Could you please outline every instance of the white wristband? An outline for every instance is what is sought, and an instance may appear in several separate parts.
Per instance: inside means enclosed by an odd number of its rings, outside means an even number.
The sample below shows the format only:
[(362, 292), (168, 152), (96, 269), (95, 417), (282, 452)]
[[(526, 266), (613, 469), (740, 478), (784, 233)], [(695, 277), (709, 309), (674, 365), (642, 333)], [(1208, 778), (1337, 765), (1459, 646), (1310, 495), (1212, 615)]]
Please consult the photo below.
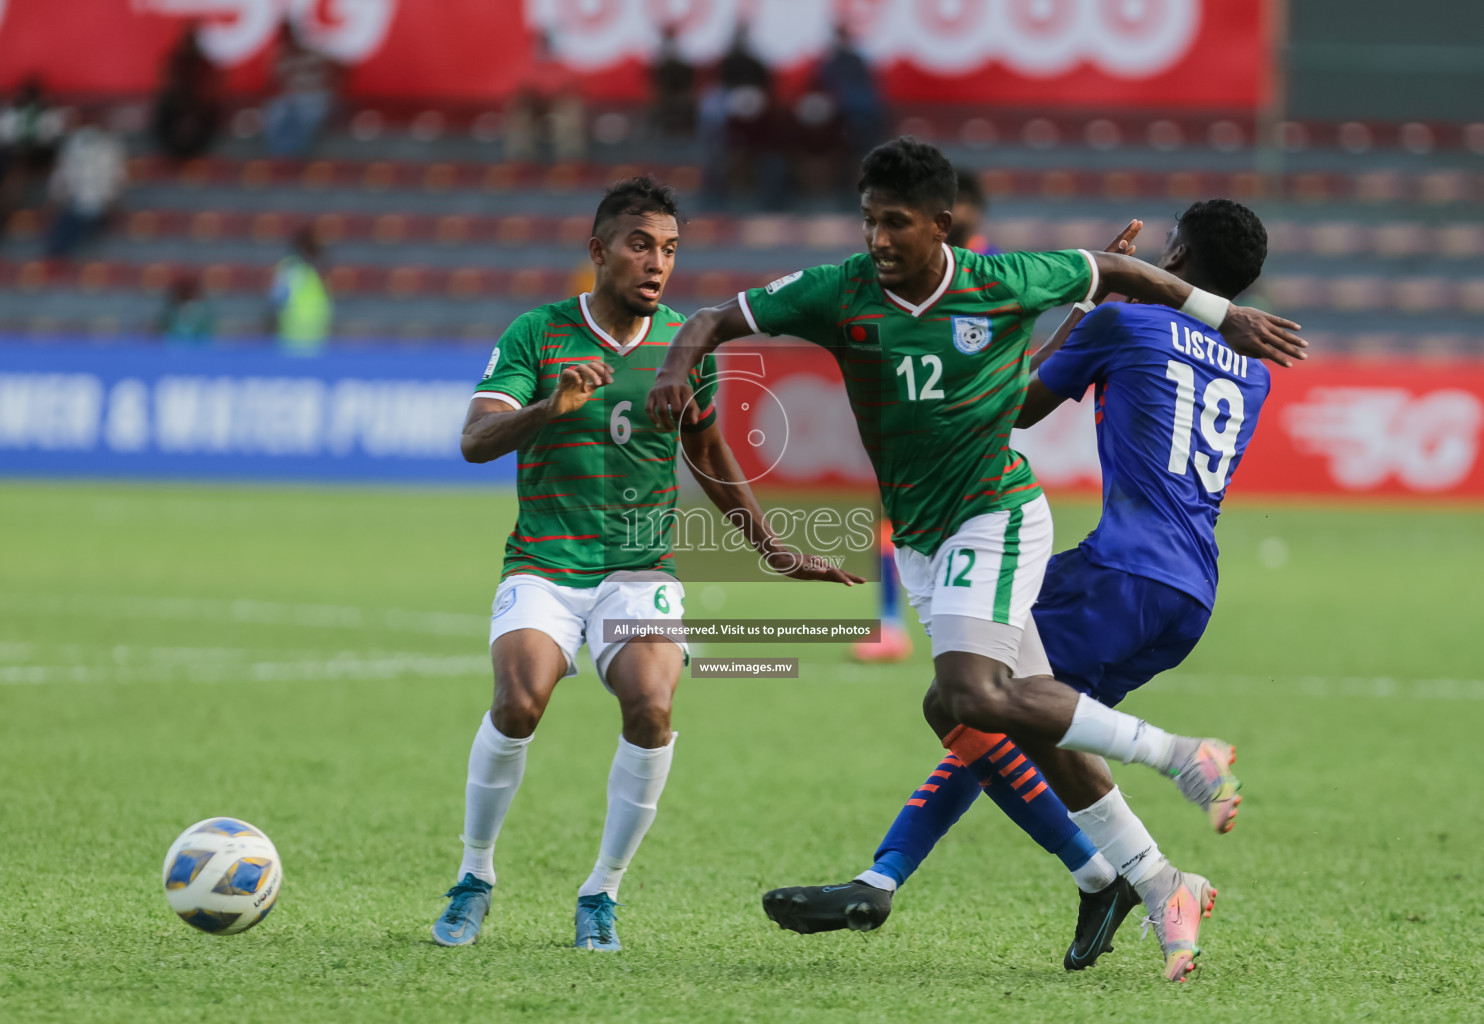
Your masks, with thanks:
[(1085, 315), (1093, 311), (1097, 305), (1094, 301), (1086, 300), (1073, 304), (1072, 309), (1080, 312)]
[(1214, 329), (1219, 329), (1226, 318), (1231, 304), (1229, 300), (1198, 288), (1194, 288), (1179, 311), (1201, 321)]

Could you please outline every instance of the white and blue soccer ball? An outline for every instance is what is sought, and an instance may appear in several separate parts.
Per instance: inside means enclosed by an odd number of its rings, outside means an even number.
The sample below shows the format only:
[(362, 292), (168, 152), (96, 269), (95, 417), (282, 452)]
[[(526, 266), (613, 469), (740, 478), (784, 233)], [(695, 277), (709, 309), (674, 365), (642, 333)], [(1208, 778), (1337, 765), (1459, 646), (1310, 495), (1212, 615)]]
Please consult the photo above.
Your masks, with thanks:
[(283, 872), (278, 852), (265, 833), (241, 819), (214, 816), (190, 826), (175, 840), (166, 856), (163, 869), (164, 892), (172, 909), (187, 923), (200, 930), (219, 935), (240, 933), (257, 924), (274, 908), (282, 888)]

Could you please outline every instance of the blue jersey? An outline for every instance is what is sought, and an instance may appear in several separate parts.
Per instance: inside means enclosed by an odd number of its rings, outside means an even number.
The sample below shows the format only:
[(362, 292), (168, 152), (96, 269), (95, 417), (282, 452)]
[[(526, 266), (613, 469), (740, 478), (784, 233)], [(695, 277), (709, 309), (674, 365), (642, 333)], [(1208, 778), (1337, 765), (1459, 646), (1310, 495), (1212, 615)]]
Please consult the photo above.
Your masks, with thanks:
[(1271, 384), (1268, 370), (1260, 361), (1235, 354), (1216, 331), (1167, 306), (1115, 303), (1102, 305), (1081, 321), (1061, 348), (1039, 368), (1039, 378), (1055, 393), (1078, 400), (1093, 385), (1104, 503), (1099, 523), (1080, 548), (1091, 562), (1157, 580), (1193, 596), (1208, 608), (1214, 607), (1218, 552), (1214, 529), (1225, 491), (1251, 439)]

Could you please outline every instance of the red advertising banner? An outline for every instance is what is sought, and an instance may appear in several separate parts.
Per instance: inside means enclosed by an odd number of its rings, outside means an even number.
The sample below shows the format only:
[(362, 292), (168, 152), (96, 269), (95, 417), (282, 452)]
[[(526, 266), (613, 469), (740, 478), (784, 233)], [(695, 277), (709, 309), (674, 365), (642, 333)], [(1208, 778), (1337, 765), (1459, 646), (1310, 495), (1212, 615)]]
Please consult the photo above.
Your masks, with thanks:
[[(1263, 409), (1256, 434), (1228, 492), (1239, 497), (1285, 496), (1327, 498), (1484, 498), (1484, 461), (1479, 458), (1484, 428), (1484, 362), (1435, 364), (1403, 360), (1380, 361), (1320, 358), (1292, 370), (1273, 369), (1273, 390)], [(823, 488), (870, 485), (871, 468), (854, 434), (854, 422), (834, 360), (823, 349), (764, 344), (721, 349), (723, 385), (719, 406), (728, 440), (746, 474), (778, 487)], [(1093, 490), (1101, 484), (1090, 398), (1067, 404), (1032, 430), (1017, 432), (1012, 443), (1027, 456), (1043, 484), (1052, 489)], [(724, 364), (732, 351), (756, 363), (756, 382)]]
[(760, 60), (795, 82), (830, 51), (841, 23), (882, 78), (887, 95), (898, 102), (1007, 103), (1016, 105), (1254, 110), (1266, 102), (1270, 88), (1272, 4), (1266, 0), (558, 0), (72, 0), (0, 0), (0, 90), (37, 74), (53, 92), (144, 94), (155, 88), (164, 55), (187, 23), (201, 24), (203, 48), (241, 90), (261, 89), (278, 26), (288, 17), (306, 40), (351, 69), (350, 90), (356, 96), (475, 102), (499, 101), (535, 75), (537, 39), (548, 39), (555, 57), (591, 96), (624, 101), (643, 100), (649, 88), (643, 68), (659, 49), (664, 26), (674, 26), (681, 55), (702, 67), (723, 57), (741, 28)]
[(1254, 440), (1234, 480), (1235, 493), (1331, 496), (1484, 497), (1484, 464), (1478, 456), (1484, 423), (1484, 362), (1433, 364), (1401, 360), (1375, 361), (1328, 359), (1294, 370), (1273, 372), (1274, 386)]

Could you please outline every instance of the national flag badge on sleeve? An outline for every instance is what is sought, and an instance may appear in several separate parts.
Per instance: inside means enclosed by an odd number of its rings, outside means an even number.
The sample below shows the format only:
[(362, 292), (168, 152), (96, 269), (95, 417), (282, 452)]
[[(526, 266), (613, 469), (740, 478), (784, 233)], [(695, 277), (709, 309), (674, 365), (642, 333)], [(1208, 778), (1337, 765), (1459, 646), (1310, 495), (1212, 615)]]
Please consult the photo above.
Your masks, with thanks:
[(848, 348), (858, 350), (876, 350), (880, 348), (879, 325), (873, 322), (853, 321), (841, 325), (841, 342)]

